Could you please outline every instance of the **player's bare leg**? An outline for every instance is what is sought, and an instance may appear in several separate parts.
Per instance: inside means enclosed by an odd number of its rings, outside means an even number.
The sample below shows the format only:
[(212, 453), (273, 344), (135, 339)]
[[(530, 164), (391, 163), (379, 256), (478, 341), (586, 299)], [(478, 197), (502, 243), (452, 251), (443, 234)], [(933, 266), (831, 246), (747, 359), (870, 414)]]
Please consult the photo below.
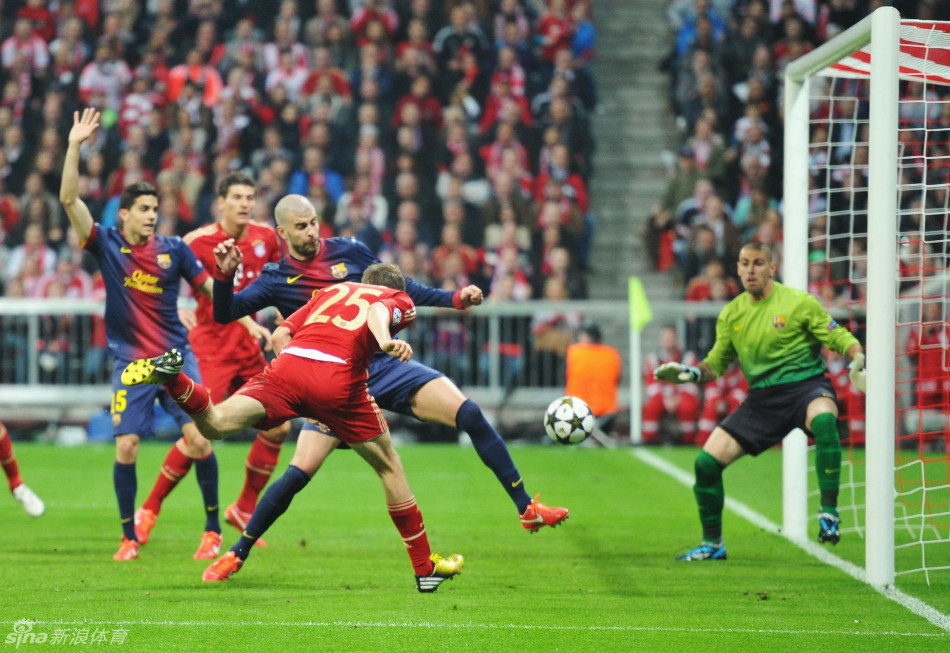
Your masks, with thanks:
[(312, 478), (332, 451), (340, 444), (340, 440), (324, 432), (304, 428), (299, 432), (295, 452), (290, 464), (295, 466), (302, 470), (308, 477)]
[(516, 506), (523, 527), (533, 534), (545, 526), (556, 526), (568, 518), (570, 512), (565, 508), (548, 506), (538, 501), (538, 496), (531, 498), (502, 438), (488, 422), (478, 405), (466, 397), (453, 382), (446, 377), (440, 377), (431, 380), (417, 390), (410, 398), (410, 405), (414, 413), (419, 419), (441, 423), (465, 431), (469, 436), (475, 449), (483, 463), (491, 469)]
[(445, 580), (458, 574), (465, 560), (458, 553), (445, 558), (431, 552), (422, 517), (408, 483), (399, 457), (392, 444), (388, 430), (372, 440), (349, 445), (371, 465), (383, 484), (389, 514), (403, 539), (415, 572), (417, 588), (420, 592), (432, 592)]

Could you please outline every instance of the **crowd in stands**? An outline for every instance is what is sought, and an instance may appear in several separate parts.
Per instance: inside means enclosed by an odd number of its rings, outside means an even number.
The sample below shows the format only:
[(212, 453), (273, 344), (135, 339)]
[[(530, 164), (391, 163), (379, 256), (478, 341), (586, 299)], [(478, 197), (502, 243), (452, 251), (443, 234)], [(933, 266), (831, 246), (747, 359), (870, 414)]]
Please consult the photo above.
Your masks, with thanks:
[[(670, 177), (661, 201), (652, 210), (645, 235), (655, 269), (673, 271), (683, 281), (684, 295), (690, 301), (707, 300), (714, 285), (707, 264), (714, 260), (712, 276), (724, 278), (731, 296), (739, 287), (734, 280), (734, 259), (742, 242), (754, 239), (769, 243), (781, 258), (782, 231), (783, 73), (786, 64), (835, 36), (884, 4), (894, 4), (905, 18), (950, 20), (950, 7), (935, 0), (672, 0), (667, 7), (672, 36), (671, 51), (663, 63), (670, 74), (670, 103), (676, 114), (682, 140), (670, 163)], [(852, 80), (847, 88), (835, 89), (835, 101), (812, 102), (812, 170), (811, 189), (829, 191), (810, 195), (810, 249), (828, 252), (819, 239), (861, 230), (866, 204), (867, 139), (857, 122), (867, 116), (867, 82)], [(913, 127), (914, 113), (921, 127), (928, 118), (934, 126), (946, 110), (936, 103), (926, 110), (922, 103), (906, 102), (902, 108), (902, 127)], [(901, 94), (905, 101), (924, 94), (923, 84), (902, 81)], [(902, 131), (908, 151), (920, 149), (924, 140), (909, 129)], [(820, 173), (821, 157), (832, 158), (837, 170), (830, 180)], [(946, 136), (932, 141), (928, 156), (941, 155), (939, 140), (946, 158)], [(931, 98), (946, 97), (946, 89), (931, 86), (926, 89)], [(831, 248), (853, 246), (842, 238)], [(826, 274), (826, 280), (840, 281), (843, 277)], [(942, 220), (925, 228), (944, 228)]]
[(76, 110), (89, 105), (102, 111), (102, 127), (82, 151), (81, 197), (104, 226), (118, 221), (118, 194), (124, 185), (142, 180), (155, 184), (159, 193), (159, 234), (180, 235), (215, 220), (217, 181), (236, 168), (251, 172), (258, 184), (257, 220), (272, 223), (273, 204), (286, 193), (308, 195), (320, 214), (322, 235), (355, 236), (419, 281), (449, 289), (475, 282), (493, 295), (510, 286), (513, 299), (541, 298), (553, 278), (570, 298), (584, 298), (592, 225), (588, 195), (594, 146), (589, 117), (598, 106), (597, 89), (588, 64), (594, 53), (595, 33), (589, 0), (104, 0), (4, 0), (0, 32), (0, 287), (6, 297), (93, 297), (102, 292), (96, 270), (70, 232), (57, 196), (66, 136)]
[[(675, 113), (681, 141), (669, 161), (669, 179), (661, 201), (652, 209), (644, 235), (654, 268), (681, 280), (685, 301), (729, 301), (742, 289), (735, 275), (735, 262), (741, 244), (754, 239), (771, 245), (775, 260), (781, 265), (783, 234), (783, 70), (788, 63), (824, 43), (886, 3), (896, 7), (903, 18), (950, 21), (950, 4), (931, 0), (671, 0), (667, 13), (671, 30), (670, 52), (662, 64), (670, 74), (669, 102)], [(869, 88), (866, 80), (843, 80), (825, 88), (820, 100), (811, 102), (808, 288), (828, 307), (862, 306), (866, 301), (866, 266), (868, 140), (867, 127)], [(901, 289), (916, 286), (927, 275), (946, 268), (948, 216), (946, 194), (950, 145), (950, 88), (905, 81), (900, 82), (901, 184), (929, 189), (925, 198), (918, 192), (901, 194)], [(696, 396), (683, 388), (655, 381), (648, 374), (643, 421), (645, 439), (654, 438), (661, 416), (677, 421), (680, 441), (702, 443), (709, 403), (725, 406), (721, 398)], [(715, 318), (693, 318), (684, 325), (682, 346), (671, 329), (664, 329), (657, 355), (704, 357), (715, 340)], [(831, 358), (828, 368), (838, 388), (843, 417), (856, 441), (863, 442), (863, 397), (851, 387), (842, 361)], [(911, 333), (905, 349), (912, 358), (920, 338)], [(726, 397), (734, 390), (711, 389)], [(860, 332), (863, 326), (855, 322), (852, 330)]]

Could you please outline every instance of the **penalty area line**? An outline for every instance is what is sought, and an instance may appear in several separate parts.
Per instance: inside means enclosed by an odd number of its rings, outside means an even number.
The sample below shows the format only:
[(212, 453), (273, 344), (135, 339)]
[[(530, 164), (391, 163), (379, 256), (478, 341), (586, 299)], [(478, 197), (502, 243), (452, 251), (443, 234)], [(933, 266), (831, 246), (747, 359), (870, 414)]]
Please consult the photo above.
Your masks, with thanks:
[(301, 621), (297, 622), (277, 621), (214, 621), (186, 620), (182, 621), (162, 620), (127, 620), (107, 621), (85, 620), (80, 621), (50, 620), (23, 620), (35, 625), (58, 627), (69, 626), (174, 627), (264, 627), (297, 628), (311, 627), (436, 629), (481, 630), (563, 631), (650, 632), (687, 633), (810, 635), (845, 635), (875, 637), (882, 636), (944, 638), (946, 634), (887, 631), (779, 629), (733, 628), (699, 628), (625, 625), (613, 626), (602, 625), (582, 626), (474, 623), (412, 622), (340, 621)]
[[(877, 587), (868, 583), (864, 569), (831, 553), (814, 542), (784, 536), (779, 525), (737, 500), (727, 497), (724, 505), (738, 515), (754, 525), (783, 537), (819, 560), (846, 573), (862, 583), (866, 584), (877, 592), (945, 631), (950, 632), (950, 616), (944, 614), (928, 604), (893, 587)], [(640, 448), (632, 450), (633, 455), (646, 464), (689, 487), (695, 483), (693, 475), (651, 452)]]

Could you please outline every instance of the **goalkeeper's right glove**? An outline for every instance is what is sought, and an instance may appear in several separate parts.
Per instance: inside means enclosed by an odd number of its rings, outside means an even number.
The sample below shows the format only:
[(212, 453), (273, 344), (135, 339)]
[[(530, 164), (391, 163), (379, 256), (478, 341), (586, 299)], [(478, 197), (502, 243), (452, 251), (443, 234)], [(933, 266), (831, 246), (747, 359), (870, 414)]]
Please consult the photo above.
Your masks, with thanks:
[(675, 362), (669, 362), (661, 365), (654, 370), (654, 380), (670, 382), (679, 384), (686, 383), (698, 383), (701, 377), (701, 371), (696, 367), (688, 366)]

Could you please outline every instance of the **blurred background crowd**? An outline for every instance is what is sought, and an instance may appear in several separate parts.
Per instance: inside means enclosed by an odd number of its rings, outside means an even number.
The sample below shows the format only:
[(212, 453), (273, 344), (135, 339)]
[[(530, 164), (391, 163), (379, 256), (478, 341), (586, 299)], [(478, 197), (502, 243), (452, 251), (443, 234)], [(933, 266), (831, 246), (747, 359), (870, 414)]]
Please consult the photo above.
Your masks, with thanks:
[(588, 64), (594, 52), (595, 33), (587, 0), (105, 0), (2, 0), (0, 90), (0, 284), (6, 297), (93, 297), (102, 292), (93, 263), (80, 250), (57, 199), (65, 140), (75, 109), (91, 105), (103, 111), (103, 129), (83, 149), (81, 194), (102, 224), (114, 225), (120, 188), (138, 180), (150, 181), (159, 188), (160, 233), (180, 235), (215, 220), (217, 180), (234, 169), (248, 170), (258, 182), (257, 220), (273, 223), (272, 205), (287, 192), (309, 196), (322, 219), (322, 235), (357, 236), (384, 260), (398, 263), (414, 279), (447, 289), (478, 282), (489, 294), (509, 299), (585, 297), (592, 224), (588, 194), (594, 145), (588, 118), (598, 108), (597, 88)]

